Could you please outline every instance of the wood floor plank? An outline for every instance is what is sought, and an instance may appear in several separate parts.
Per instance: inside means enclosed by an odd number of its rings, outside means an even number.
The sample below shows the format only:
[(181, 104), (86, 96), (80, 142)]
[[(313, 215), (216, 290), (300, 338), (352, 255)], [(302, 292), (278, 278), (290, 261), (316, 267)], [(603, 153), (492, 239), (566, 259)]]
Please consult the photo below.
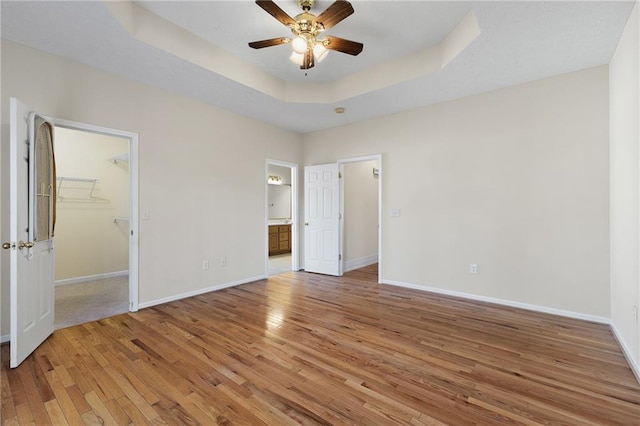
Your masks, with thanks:
[(86, 426), (101, 426), (105, 424), (103, 419), (100, 418), (95, 412), (91, 411), (82, 414), (83, 421)]
[(55, 396), (55, 400), (68, 423), (76, 425), (84, 423), (72, 399), (62, 381), (55, 370), (48, 377), (49, 382)]
[[(146, 419), (150, 421), (154, 419), (158, 416), (157, 412), (149, 405), (142, 395), (122, 373), (118, 369), (111, 365), (105, 367), (105, 369), (109, 375), (120, 388), (121, 388), (124, 396), (120, 398), (126, 398), (143, 414)], [(158, 398), (153, 402), (159, 402)]]
[(36, 424), (30, 407), (28, 403), (16, 406), (16, 411), (17, 415), (16, 417), (18, 424), (25, 425)]
[(58, 426), (69, 425), (70, 423), (65, 416), (57, 400), (53, 399), (45, 402), (45, 408), (48, 414), (52, 424)]
[(96, 392), (92, 391), (85, 394), (85, 398), (88, 404), (92, 407), (93, 411), (102, 424), (109, 425), (117, 425), (117, 422)]
[(156, 411), (156, 417), (149, 419), (131, 402), (129, 398), (125, 397), (122, 397), (116, 401), (131, 420), (131, 424), (136, 425), (140, 425), (144, 424), (153, 423), (159, 416)]
[[(51, 423), (49, 416), (45, 408), (44, 403), (49, 400), (54, 398), (53, 393), (47, 385), (45, 390), (42, 377), (35, 367), (36, 362), (34, 357), (28, 357), (23, 363), (23, 367), (20, 372), (20, 379), (24, 385), (30, 411), (34, 422), (39, 425), (50, 425)], [(43, 400), (43, 395), (48, 396), (47, 401)]]
[(610, 329), (605, 325), (408, 289), (377, 284), (377, 269), (375, 265), (335, 277), (291, 272), (262, 280), (57, 331), (17, 369), (8, 369), (8, 345), (2, 345), (2, 399), (0, 416), (4, 425), (21, 424), (291, 425), (432, 425), (493, 424), (640, 425), (640, 385), (630, 369)]
[(84, 395), (77, 385), (75, 385), (64, 389), (68, 392), (67, 393), (75, 406), (77, 412), (81, 415), (87, 412), (91, 411), (91, 407), (88, 403), (84, 397)]
[(131, 420), (127, 414), (122, 408), (117, 400), (109, 400), (104, 404), (114, 419), (117, 425), (127, 425), (131, 424)]
[(17, 416), (11, 385), (9, 381), (9, 372), (3, 368), (0, 372), (0, 395), (1, 407), (0, 409), (4, 419), (11, 419)]

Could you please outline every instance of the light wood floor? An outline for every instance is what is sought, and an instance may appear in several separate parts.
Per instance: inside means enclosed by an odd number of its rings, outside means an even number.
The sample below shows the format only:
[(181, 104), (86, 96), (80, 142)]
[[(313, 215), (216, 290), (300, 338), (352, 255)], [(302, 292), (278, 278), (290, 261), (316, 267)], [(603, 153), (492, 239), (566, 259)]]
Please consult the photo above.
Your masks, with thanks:
[(367, 267), (338, 278), (291, 272), (265, 280), (56, 331), (40, 348), (17, 369), (7, 369), (8, 346), (2, 347), (2, 418), (5, 424), (146, 424), (233, 424), (244, 425), (331, 424), (494, 425), (511, 424), (640, 425), (640, 388), (607, 326), (376, 284), (376, 267)]

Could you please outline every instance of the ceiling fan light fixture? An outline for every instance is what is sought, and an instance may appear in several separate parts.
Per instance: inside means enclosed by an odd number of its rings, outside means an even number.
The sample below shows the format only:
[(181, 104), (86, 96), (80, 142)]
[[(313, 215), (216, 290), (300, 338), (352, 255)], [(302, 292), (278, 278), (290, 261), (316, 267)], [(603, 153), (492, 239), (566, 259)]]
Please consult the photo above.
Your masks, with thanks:
[(313, 46), (313, 51), (315, 58), (318, 63), (325, 59), (328, 53), (328, 49), (324, 46), (323, 42), (319, 40), (317, 40), (317, 41), (314, 47)]
[(304, 54), (293, 51), (290, 56), (289, 59), (289, 60), (299, 66), (302, 66), (304, 61)]
[(292, 18), (272, 0), (255, 0), (256, 4), (288, 28), (293, 33), (293, 38), (281, 37), (250, 42), (249, 47), (257, 49), (284, 44), (291, 44), (294, 53), (290, 56), (290, 60), (295, 63), (303, 70), (308, 70), (325, 58), (329, 49), (354, 56), (361, 53), (364, 45), (361, 43), (333, 36), (326, 36), (320, 39), (316, 38), (325, 30), (333, 27), (355, 12), (348, 0), (336, 0), (321, 13), (317, 16), (309, 12), (316, 0), (297, 0), (303, 12)]
[(292, 43), (293, 51), (296, 53), (300, 54), (304, 54), (308, 48), (308, 43), (305, 37), (301, 36), (298, 36), (293, 39)]

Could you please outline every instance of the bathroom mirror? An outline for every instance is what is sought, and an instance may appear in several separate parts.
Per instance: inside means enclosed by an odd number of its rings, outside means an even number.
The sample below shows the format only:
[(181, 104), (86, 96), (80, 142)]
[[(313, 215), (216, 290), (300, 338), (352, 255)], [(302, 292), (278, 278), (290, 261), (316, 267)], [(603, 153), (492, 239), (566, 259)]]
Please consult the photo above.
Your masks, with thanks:
[(279, 219), (291, 219), (291, 186), (287, 185), (270, 185), (268, 187), (268, 206), (269, 218), (270, 220)]

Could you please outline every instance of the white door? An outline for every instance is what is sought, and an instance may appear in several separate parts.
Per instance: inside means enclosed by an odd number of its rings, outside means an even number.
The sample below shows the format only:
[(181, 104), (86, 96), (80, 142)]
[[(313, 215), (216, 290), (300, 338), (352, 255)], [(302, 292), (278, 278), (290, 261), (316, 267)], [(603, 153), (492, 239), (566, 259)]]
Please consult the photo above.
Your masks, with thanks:
[(53, 236), (55, 200), (55, 168), (53, 158), (53, 126), (15, 98), (10, 99), (10, 241), (2, 247), (10, 249), (10, 308), (11, 314), (10, 339), (10, 367), (15, 368), (53, 332), (54, 316), (54, 269)]
[(338, 163), (305, 167), (305, 263), (304, 267), (305, 271), (337, 276), (342, 275), (340, 252), (340, 208), (339, 203), (340, 199), (339, 168)]

